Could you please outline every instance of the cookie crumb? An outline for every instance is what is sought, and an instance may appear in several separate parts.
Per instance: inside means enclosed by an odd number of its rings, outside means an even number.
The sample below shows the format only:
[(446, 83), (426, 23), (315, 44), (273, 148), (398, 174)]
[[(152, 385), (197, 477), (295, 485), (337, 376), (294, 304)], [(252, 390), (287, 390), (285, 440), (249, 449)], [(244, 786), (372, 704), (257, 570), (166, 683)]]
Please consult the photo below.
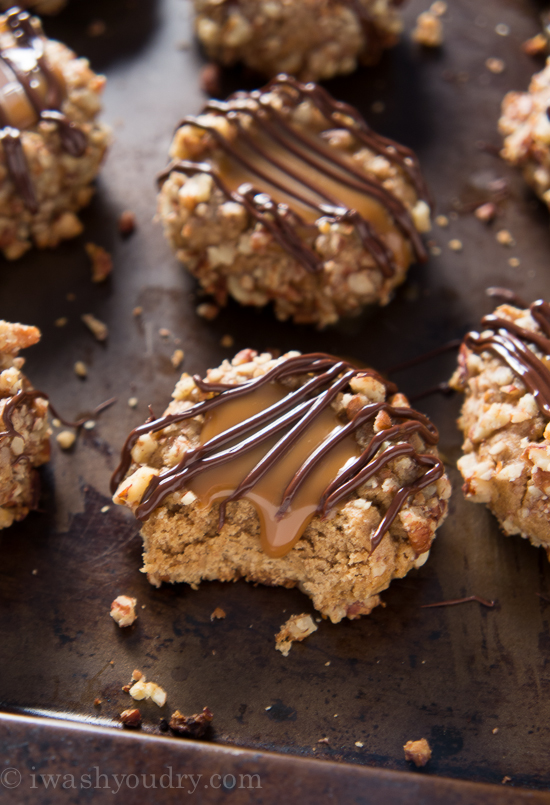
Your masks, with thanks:
[(360, 741), (356, 741), (355, 744), (355, 746), (359, 748), (363, 748), (364, 744), (364, 743)]
[(123, 237), (127, 237), (132, 234), (135, 230), (136, 226), (136, 220), (135, 215), (131, 210), (126, 210), (119, 216), (118, 225), (118, 231)]
[(86, 378), (88, 373), (86, 364), (82, 361), (77, 361), (74, 365), (74, 371), (77, 376), (81, 378)]
[(141, 306), (137, 306), (133, 308), (132, 314), (134, 317), (138, 317), (142, 315), (143, 311), (143, 309)]
[(444, 228), (448, 226), (449, 224), (449, 219), (444, 215), (439, 215), (435, 217), (435, 222), (439, 227)]
[(327, 737), (323, 737), (316, 742), (319, 744), (329, 744), (329, 738)]
[(509, 258), (508, 263), (511, 267), (516, 268), (520, 266), (521, 265), (520, 260), (516, 257), (511, 257), (513, 258)]
[(505, 246), (511, 246), (515, 244), (514, 238), (508, 230), (504, 229), (498, 231), (495, 236), (498, 243)]
[(463, 247), (462, 241), (458, 239), (451, 239), (448, 244), (449, 248), (453, 251), (458, 252), (462, 251)]
[(512, 781), (512, 778), (509, 776), (504, 776), (501, 782), (504, 785)]
[(188, 716), (183, 715), (178, 709), (173, 713), (168, 724), (171, 731), (177, 735), (193, 738), (203, 738), (213, 718), (213, 714), (208, 707), (204, 707), (201, 713)]
[(521, 49), (526, 55), (533, 56), (544, 54), (546, 53), (548, 46), (548, 42), (544, 34), (540, 33), (522, 43)]
[(199, 316), (208, 320), (212, 320), (216, 318), (219, 313), (219, 308), (215, 305), (211, 303), (203, 303), (197, 306), (196, 311)]
[(222, 608), (218, 607), (217, 606), (211, 614), (210, 619), (212, 621), (215, 619), (223, 619), (226, 617), (226, 613)]
[(102, 703), (102, 701), (99, 697), (95, 698), (93, 704), (95, 705), (93, 706), (99, 707)]
[(124, 726), (130, 728), (139, 728), (141, 725), (141, 716), (140, 711), (136, 708), (132, 708), (123, 711), (120, 715), (120, 719)]
[(172, 365), (175, 370), (179, 368), (183, 362), (184, 358), (184, 351), (180, 349), (176, 349), (173, 353), (170, 360)]
[(100, 19), (98, 19), (91, 22), (86, 29), (87, 35), (93, 38), (103, 36), (106, 31), (106, 25), (104, 21)]
[(490, 72), (494, 74), (501, 74), (505, 69), (505, 62), (499, 58), (491, 57), (486, 60), (485, 65)]
[(441, 20), (439, 16), (429, 11), (424, 11), (417, 18), (415, 27), (412, 32), (411, 37), (416, 43), (424, 47), (434, 48), (440, 47), (443, 43), (443, 29)]
[(430, 746), (426, 739), (424, 738), (416, 741), (408, 741), (404, 746), (405, 757), (406, 761), (413, 762), (418, 767), (424, 767), (430, 760), (432, 753)]
[(292, 616), (282, 625), (280, 630), (276, 637), (276, 643), (275, 648), (279, 651), (286, 657), (289, 653), (293, 642), (301, 642), (318, 629), (311, 616), (305, 613)]
[(498, 23), (495, 28), (495, 32), (500, 36), (504, 37), (509, 35), (510, 33), (510, 27), (506, 24), (502, 23)]
[(137, 681), (141, 680), (143, 678), (143, 674), (139, 669), (135, 669), (132, 673), (132, 680)]
[(56, 436), (56, 440), (61, 449), (65, 450), (69, 450), (74, 444), (76, 440), (76, 433), (66, 430), (59, 432)]
[(101, 342), (105, 341), (108, 337), (108, 326), (91, 314), (82, 314), (81, 319), (83, 323), (87, 326), (97, 340)]
[(435, 0), (430, 7), (430, 12), (438, 17), (443, 16), (447, 11), (447, 3), (442, 0)]
[(223, 335), (220, 341), (220, 345), (225, 348), (230, 348), (234, 346), (234, 337), (229, 334)]
[(136, 408), (138, 404), (138, 398), (134, 397), (132, 397), (128, 399), (128, 406), (131, 408)]
[(219, 65), (215, 63), (209, 63), (203, 67), (200, 73), (200, 89), (206, 94), (210, 96), (219, 97), (221, 93), (221, 71)]
[(68, 318), (66, 317), (60, 317), (54, 321), (54, 325), (60, 328), (65, 326), (68, 322)]
[(96, 422), (93, 420), (88, 420), (83, 423), (84, 430), (92, 430), (96, 427)]
[(106, 505), (102, 507), (100, 511), (102, 513), (107, 513), (110, 509), (111, 507), (108, 505)]
[(111, 607), (110, 614), (120, 628), (127, 627), (133, 624), (137, 618), (137, 615), (135, 611), (138, 599), (124, 595), (120, 595), (112, 602)]
[(484, 223), (490, 223), (494, 218), (496, 214), (497, 210), (496, 206), (493, 202), (488, 202), (483, 204), (476, 208), (474, 214), (477, 219)]
[(499, 731), (499, 729), (500, 728), (497, 727), (493, 728), (492, 733), (492, 734), (496, 735)]
[(129, 691), (130, 696), (136, 700), (150, 699), (160, 707), (165, 705), (167, 696), (165, 690), (160, 686), (153, 682), (146, 682), (145, 677), (142, 675), (141, 679), (135, 682)]
[(92, 268), (92, 281), (95, 283), (100, 283), (106, 280), (112, 270), (113, 264), (111, 255), (103, 247), (91, 242), (85, 243), (85, 249), (91, 262)]

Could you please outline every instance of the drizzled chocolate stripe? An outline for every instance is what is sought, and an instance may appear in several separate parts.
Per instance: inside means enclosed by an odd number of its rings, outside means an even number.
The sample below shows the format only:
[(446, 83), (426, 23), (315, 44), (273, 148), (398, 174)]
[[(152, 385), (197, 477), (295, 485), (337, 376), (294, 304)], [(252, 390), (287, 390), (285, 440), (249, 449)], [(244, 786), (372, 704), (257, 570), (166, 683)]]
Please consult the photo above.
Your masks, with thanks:
[(2, 419), (6, 430), (0, 432), (0, 439), (8, 436), (15, 437), (20, 435), (13, 425), (12, 416), (16, 408), (38, 398), (48, 399), (47, 395), (37, 390), (28, 390), (22, 389), (9, 399), (5, 405), (1, 414)]
[(512, 304), (529, 309), (532, 317), (538, 324), (544, 335), (525, 329), (512, 322), (492, 314), (484, 317), (481, 321), (483, 330), (493, 331), (493, 335), (483, 336), (474, 331), (467, 334), (464, 339), (465, 346), (477, 354), (487, 350), (501, 358), (517, 377), (519, 377), (534, 397), (540, 410), (544, 416), (550, 418), (550, 370), (548, 362), (539, 358), (528, 345), (533, 344), (546, 356), (550, 356), (550, 304), (540, 299), (528, 305), (508, 289), (490, 288), (490, 295), (502, 298)]
[[(244, 146), (240, 151), (216, 127), (189, 115), (177, 126), (190, 125), (207, 131), (221, 150), (251, 176), (255, 176), (332, 222), (349, 222), (354, 226), (364, 248), (370, 252), (384, 276), (391, 277), (396, 271), (392, 252), (368, 220), (357, 211), (349, 208), (324, 188), (322, 178), (326, 177), (374, 199), (385, 208), (402, 234), (411, 244), (417, 260), (422, 262), (428, 259), (423, 243), (406, 206), (380, 182), (357, 169), (315, 136), (307, 137), (289, 124), (284, 115), (272, 107), (265, 98), (265, 93), (275, 88), (283, 92), (288, 107), (292, 108), (306, 98), (313, 103), (327, 120), (339, 128), (345, 128), (375, 153), (383, 154), (389, 161), (400, 166), (414, 186), (419, 198), (430, 200), (413, 151), (374, 133), (356, 110), (349, 105), (336, 101), (322, 88), (312, 83), (304, 85), (292, 77), (281, 75), (272, 80), (264, 89), (248, 93), (234, 93), (226, 102), (209, 101), (203, 112), (213, 112), (226, 117), (236, 134), (235, 142)], [(312, 230), (313, 226), (285, 203), (276, 203), (266, 192), (258, 192), (251, 183), (242, 184), (236, 192), (229, 189), (216, 168), (209, 164), (175, 160), (158, 176), (161, 185), (174, 170), (189, 175), (205, 172), (211, 176), (224, 195), (245, 206), (248, 213), (266, 227), (278, 243), (310, 272), (320, 271), (323, 263), (303, 241), (298, 229)], [(259, 133), (314, 170), (320, 181), (297, 171), (277, 158), (258, 142), (242, 123), (245, 118), (250, 118)], [(247, 156), (256, 153), (270, 169), (267, 173)], [(288, 184), (278, 178), (287, 176)], [(296, 185), (306, 192), (297, 191)]]
[[(6, 13), (6, 20), (16, 42), (15, 47), (0, 50), (0, 59), (23, 90), (38, 119), (55, 123), (58, 129), (62, 148), (71, 155), (77, 157), (85, 152), (88, 140), (86, 134), (66, 117), (59, 109), (64, 99), (64, 89), (53, 69), (48, 64), (44, 50), (43, 35), (31, 20), (29, 13), (15, 6)], [(37, 213), (38, 205), (31, 177), (21, 141), (21, 131), (13, 125), (5, 111), (0, 106), (0, 137), (4, 150), (7, 168), (16, 188), (30, 212)], [(32, 73), (21, 69), (17, 60), (12, 57), (18, 48), (32, 49), (36, 65), (45, 79), (47, 86), (47, 94), (44, 102), (33, 85)]]
[[(136, 511), (136, 516), (144, 521), (172, 492), (184, 489), (193, 477), (215, 466), (221, 466), (251, 450), (283, 431), (282, 435), (232, 492), (220, 505), (220, 529), (223, 525), (227, 503), (244, 497), (296, 442), (320, 412), (328, 407), (338, 393), (344, 392), (353, 378), (359, 375), (368, 375), (385, 384), (386, 393), (395, 393), (396, 387), (371, 370), (359, 369), (344, 361), (322, 353), (315, 353), (291, 358), (278, 364), (264, 375), (240, 385), (212, 384), (198, 378), (194, 379), (201, 390), (216, 395), (193, 406), (180, 414), (172, 414), (148, 422), (131, 432), (122, 450), (121, 463), (113, 475), (111, 486), (113, 494), (128, 472), (132, 460), (131, 451), (139, 436), (161, 430), (174, 423), (199, 416), (229, 401), (252, 392), (269, 383), (312, 375), (304, 384), (261, 412), (247, 418), (194, 449), (187, 452), (177, 465), (152, 478)], [(363, 452), (326, 487), (317, 505), (317, 514), (324, 517), (351, 492), (371, 477), (391, 460), (404, 455), (411, 456), (422, 472), (419, 478), (399, 490), (378, 527), (372, 541), (372, 549), (379, 543), (407, 498), (440, 478), (444, 471), (441, 461), (431, 454), (419, 454), (407, 438), (417, 432), (427, 444), (434, 445), (439, 440), (437, 429), (425, 416), (409, 408), (393, 406), (386, 402), (368, 404), (342, 427), (333, 431), (308, 455), (284, 489), (276, 519), (283, 518), (300, 488), (318, 464), (335, 445), (375, 418), (380, 411), (385, 411), (400, 423), (373, 435)]]

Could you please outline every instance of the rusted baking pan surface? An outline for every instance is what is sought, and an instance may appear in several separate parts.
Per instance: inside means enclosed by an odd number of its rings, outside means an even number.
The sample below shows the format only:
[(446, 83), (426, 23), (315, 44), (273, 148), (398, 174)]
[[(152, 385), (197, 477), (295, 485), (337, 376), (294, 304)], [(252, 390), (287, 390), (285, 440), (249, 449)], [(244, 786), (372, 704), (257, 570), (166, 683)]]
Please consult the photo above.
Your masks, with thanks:
[[(41, 510), (0, 536), (0, 702), (19, 711), (112, 725), (132, 700), (121, 690), (136, 667), (167, 690), (168, 704), (161, 709), (151, 702), (142, 705), (146, 733), (159, 732), (159, 720), (177, 708), (189, 714), (208, 706), (214, 713), (213, 736), (217, 743), (340, 761), (394, 771), (408, 771), (402, 748), (406, 740), (427, 737), (434, 755), (419, 780), (425, 802), (437, 801), (441, 776), (535, 788), (548, 788), (550, 608), (550, 575), (546, 556), (518, 538), (504, 538), (486, 509), (463, 501), (454, 464), (460, 453), (456, 399), (428, 398), (419, 405), (436, 423), (455, 487), (449, 516), (424, 567), (393, 583), (372, 615), (354, 622), (320, 623), (318, 631), (284, 657), (274, 649), (274, 635), (290, 615), (314, 611), (300, 591), (207, 582), (196, 592), (184, 586), (153, 589), (139, 572), (141, 547), (135, 522), (109, 503), (108, 480), (127, 432), (146, 418), (148, 403), (160, 414), (178, 377), (169, 359), (177, 346), (185, 351), (184, 370), (199, 373), (243, 347), (321, 350), (355, 358), (383, 370), (460, 336), (492, 307), (483, 292), (488, 285), (508, 285), (527, 298), (550, 297), (548, 215), (515, 174), (478, 142), (499, 145), (496, 123), (501, 98), (507, 89), (524, 89), (540, 64), (521, 52), (521, 43), (538, 31), (538, 4), (516, 0), (453, 0), (444, 19), (446, 42), (440, 53), (421, 53), (407, 38), (375, 68), (330, 82), (329, 89), (341, 99), (356, 104), (375, 127), (417, 150), (439, 211), (451, 219), (448, 227), (431, 232), (433, 255), (424, 267), (415, 267), (390, 305), (321, 332), (275, 321), (269, 311), (244, 310), (231, 303), (212, 323), (197, 316), (195, 286), (173, 257), (155, 222), (155, 174), (164, 166), (172, 129), (182, 115), (196, 112), (204, 100), (198, 80), (203, 61), (191, 38), (190, 3), (180, 0), (100, 0), (90, 5), (73, 0), (59, 17), (46, 20), (46, 30), (91, 58), (94, 67), (108, 74), (104, 117), (113, 127), (114, 143), (86, 219), (85, 235), (53, 252), (31, 252), (15, 264), (0, 264), (0, 317), (39, 325), (43, 342), (28, 352), (28, 375), (69, 419), (90, 413), (97, 404), (116, 395), (118, 402), (98, 417), (94, 430), (82, 432), (72, 453), (61, 453), (54, 444), (52, 463), (44, 469)], [(414, 394), (450, 376), (455, 356), (448, 355), (394, 376), (405, 392)], [(501, 178), (509, 190), (494, 228), (485, 227), (467, 211)], [(93, 286), (83, 245), (91, 240), (113, 253), (114, 273), (106, 285)], [(119, 630), (108, 614), (112, 599), (122, 593), (138, 597), (139, 621), (127, 631)], [(498, 601), (491, 610), (474, 603), (446, 609), (421, 609), (423, 604), (475, 594)], [(110, 327), (106, 346), (95, 342), (79, 318), (91, 312)], [(122, 210), (133, 209), (139, 225), (134, 235), (123, 241), (116, 228)], [(254, 80), (235, 70), (223, 78), (223, 92)], [(494, 237), (500, 227), (511, 231), (516, 245), (505, 249)], [(504, 59), (505, 71), (496, 76), (484, 67), (488, 56)], [(414, 0), (405, 9), (408, 28), (426, 3)], [(79, 381), (72, 370), (77, 359), (88, 363), (88, 379)], [(138, 748), (140, 739), (113, 732), (112, 739)], [(106, 24), (101, 36), (90, 36), (90, 24), (100, 19)], [(227, 612), (224, 620), (209, 619), (216, 606)], [(231, 351), (219, 344), (228, 333), (235, 339)], [(463, 242), (459, 253), (447, 247), (452, 238)], [(142, 758), (157, 745), (144, 738)], [(60, 316), (69, 319), (64, 329), (53, 324)], [(112, 740), (101, 730), (97, 745)], [(410, 777), (402, 776), (404, 790), (411, 790)], [(138, 399), (137, 409), (126, 405), (130, 396)]]

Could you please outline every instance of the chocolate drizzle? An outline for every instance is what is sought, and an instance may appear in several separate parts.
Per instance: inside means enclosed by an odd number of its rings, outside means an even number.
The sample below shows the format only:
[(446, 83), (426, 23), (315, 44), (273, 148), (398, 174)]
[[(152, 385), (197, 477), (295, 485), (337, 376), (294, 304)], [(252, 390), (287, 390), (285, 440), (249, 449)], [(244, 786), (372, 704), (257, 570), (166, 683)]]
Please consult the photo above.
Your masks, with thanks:
[[(18, 84), (35, 116), (36, 121), (48, 121), (56, 124), (62, 148), (73, 157), (81, 156), (87, 148), (87, 136), (79, 127), (70, 121), (60, 110), (66, 94), (65, 87), (49, 64), (45, 55), (44, 36), (37, 20), (31, 18), (28, 12), (13, 6), (4, 16), (15, 40), (15, 46), (0, 50), (0, 60), (3, 72), (13, 80), (9, 82)], [(0, 140), (3, 145), (7, 168), (17, 190), (29, 211), (34, 214), (38, 209), (38, 203), (21, 141), (21, 131), (0, 102)], [(41, 96), (36, 87), (42, 80), (46, 85), (45, 97)], [(31, 66), (24, 69), (21, 65), (23, 61)]]
[[(210, 100), (203, 111), (226, 117), (235, 136), (230, 139), (204, 119), (188, 116), (178, 126), (189, 125), (207, 131), (224, 156), (251, 178), (255, 177), (273, 188), (294, 199), (300, 205), (314, 211), (316, 218), (324, 217), (330, 222), (347, 222), (353, 225), (365, 249), (369, 251), (384, 276), (392, 277), (396, 270), (393, 253), (368, 219), (354, 209), (349, 208), (326, 188), (322, 179), (335, 181), (348, 190), (372, 199), (384, 208), (403, 237), (410, 242), (417, 260), (424, 262), (427, 257), (422, 241), (406, 206), (376, 178), (360, 170), (317, 136), (307, 136), (288, 122), (288, 116), (271, 105), (268, 94), (275, 89), (284, 101), (284, 110), (291, 110), (307, 99), (315, 106), (326, 120), (336, 128), (347, 130), (362, 144), (401, 168), (413, 185), (419, 198), (430, 200), (415, 154), (411, 150), (373, 132), (356, 109), (332, 98), (325, 89), (313, 83), (303, 84), (291, 76), (279, 75), (262, 89), (249, 93), (237, 92), (224, 102)], [(207, 163), (175, 159), (158, 178), (161, 185), (173, 171), (189, 175), (208, 173), (225, 196), (244, 206), (249, 214), (266, 227), (278, 243), (310, 272), (319, 272), (323, 263), (304, 240), (301, 231), (312, 230), (312, 225), (286, 203), (278, 202), (267, 193), (258, 191), (252, 182), (244, 182), (235, 191), (229, 187), (217, 167)], [(289, 159), (278, 159), (275, 150), (287, 155)]]
[[(327, 409), (338, 394), (346, 391), (351, 380), (358, 376), (369, 376), (384, 384), (387, 393), (396, 393), (396, 387), (371, 370), (359, 369), (344, 361), (323, 353), (314, 353), (290, 358), (276, 365), (264, 375), (239, 385), (208, 383), (195, 375), (194, 381), (201, 391), (214, 395), (177, 414), (170, 414), (147, 422), (130, 433), (122, 450), (121, 461), (111, 480), (113, 494), (128, 472), (132, 461), (131, 451), (140, 436), (160, 431), (169, 426), (207, 413), (228, 402), (252, 393), (269, 384), (276, 384), (287, 393), (272, 405), (226, 429), (196, 448), (188, 450), (178, 464), (163, 471), (151, 480), (136, 510), (136, 516), (143, 521), (173, 492), (186, 489), (193, 478), (212, 468), (225, 465), (267, 442), (266, 452), (221, 504), (219, 511), (219, 527), (223, 527), (227, 504), (246, 496), (255, 486), (293, 447), (322, 411)], [(371, 436), (367, 446), (346, 462), (340, 473), (326, 486), (313, 511), (323, 518), (336, 506), (393, 460), (401, 456), (411, 456), (420, 471), (417, 479), (398, 490), (371, 539), (372, 550), (378, 545), (407, 498), (440, 478), (444, 471), (441, 461), (434, 454), (418, 453), (408, 439), (416, 432), (428, 445), (435, 445), (439, 438), (437, 430), (427, 417), (409, 407), (395, 407), (386, 402), (368, 403), (346, 423), (333, 429), (315, 445), (284, 487), (274, 516), (276, 520), (284, 519), (302, 486), (335, 446), (364, 426), (372, 424), (378, 413), (384, 411), (398, 423)], [(305, 380), (304, 384), (291, 391), (280, 385), (283, 380)]]
[(493, 331), (492, 335), (482, 335), (477, 332), (469, 332), (464, 339), (465, 346), (478, 354), (486, 350), (500, 357), (516, 376), (520, 378), (527, 388), (533, 395), (541, 412), (545, 417), (550, 418), (550, 369), (548, 361), (539, 358), (528, 344), (534, 345), (546, 356), (550, 356), (550, 304), (542, 300), (537, 300), (528, 306), (511, 292), (506, 289), (490, 289), (492, 296), (500, 296), (518, 307), (528, 307), (532, 317), (538, 325), (543, 334), (523, 328), (512, 322), (492, 314), (484, 317), (481, 322), (484, 331)]

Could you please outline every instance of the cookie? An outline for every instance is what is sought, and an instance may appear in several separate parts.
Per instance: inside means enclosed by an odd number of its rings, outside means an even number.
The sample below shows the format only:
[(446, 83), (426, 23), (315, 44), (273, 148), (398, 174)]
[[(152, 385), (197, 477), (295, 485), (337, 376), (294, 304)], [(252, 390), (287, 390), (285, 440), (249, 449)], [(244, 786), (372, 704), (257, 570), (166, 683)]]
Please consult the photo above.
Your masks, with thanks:
[(15, 7), (0, 17), (0, 192), (2, 201), (0, 213), (0, 248), (7, 259), (17, 259), (34, 244), (40, 248), (56, 246), (61, 240), (79, 235), (83, 228), (75, 213), (90, 201), (93, 191), (92, 185), (109, 142), (109, 130), (94, 120), (100, 110), (100, 97), (106, 80), (92, 72), (86, 59), (79, 59), (64, 44), (45, 38), (38, 19)]
[(0, 530), (23, 518), (30, 510), (36, 507), (39, 489), (36, 468), (47, 461), (50, 455), (49, 430), (47, 415), (48, 401), (40, 392), (35, 390), (21, 370), (24, 359), (17, 356), (20, 350), (36, 343), (41, 335), (36, 327), (0, 321)]
[(550, 305), (542, 299), (529, 305), (513, 294), (502, 292), (509, 301), (481, 320), (480, 332), (468, 332), (460, 349), (458, 367), (451, 381), (451, 386), (464, 393), (465, 397), (458, 425), (464, 434), (463, 455), (457, 463), (465, 482), (462, 490), (468, 500), (486, 504), (496, 517), (506, 535), (518, 534), (550, 552), (550, 371), (548, 365), (550, 350)]
[(397, 7), (400, 3), (395, 0), (294, 0), (290, 3), (283, 0), (194, 0), (197, 35), (208, 57), (224, 65), (232, 65), (238, 62), (269, 78), (280, 72), (290, 73), (304, 81), (315, 81), (354, 71), (359, 63), (374, 64), (378, 62), (384, 50), (393, 46), (398, 42), (403, 26)]
[(315, 607), (334, 622), (367, 614), (380, 602), (380, 593), (396, 578), (425, 563), (437, 528), (446, 516), (450, 485), (436, 450), (437, 430), (425, 416), (410, 407), (405, 397), (373, 370), (359, 369), (340, 359), (320, 353), (304, 355), (294, 351), (277, 358), (246, 349), (202, 378), (182, 375), (165, 415), (133, 430), (125, 443), (121, 463), (111, 480), (115, 503), (129, 507), (143, 523), (144, 571), (153, 585), (169, 582), (186, 582), (194, 588), (203, 580), (233, 581), (239, 578), (270, 585), (296, 586), (311, 598)]
[(320, 326), (335, 323), (340, 316), (359, 313), (366, 304), (387, 304), (413, 260), (424, 261), (427, 256), (419, 233), (430, 230), (429, 196), (413, 151), (373, 132), (355, 108), (335, 100), (321, 86), (305, 85), (287, 76), (279, 76), (260, 91), (236, 93), (225, 102), (211, 101), (199, 116), (185, 118), (177, 129), (170, 151), (173, 160), (161, 176), (158, 210), (167, 237), (178, 257), (220, 306), (231, 296), (243, 305), (262, 306), (272, 303), (277, 317)]

